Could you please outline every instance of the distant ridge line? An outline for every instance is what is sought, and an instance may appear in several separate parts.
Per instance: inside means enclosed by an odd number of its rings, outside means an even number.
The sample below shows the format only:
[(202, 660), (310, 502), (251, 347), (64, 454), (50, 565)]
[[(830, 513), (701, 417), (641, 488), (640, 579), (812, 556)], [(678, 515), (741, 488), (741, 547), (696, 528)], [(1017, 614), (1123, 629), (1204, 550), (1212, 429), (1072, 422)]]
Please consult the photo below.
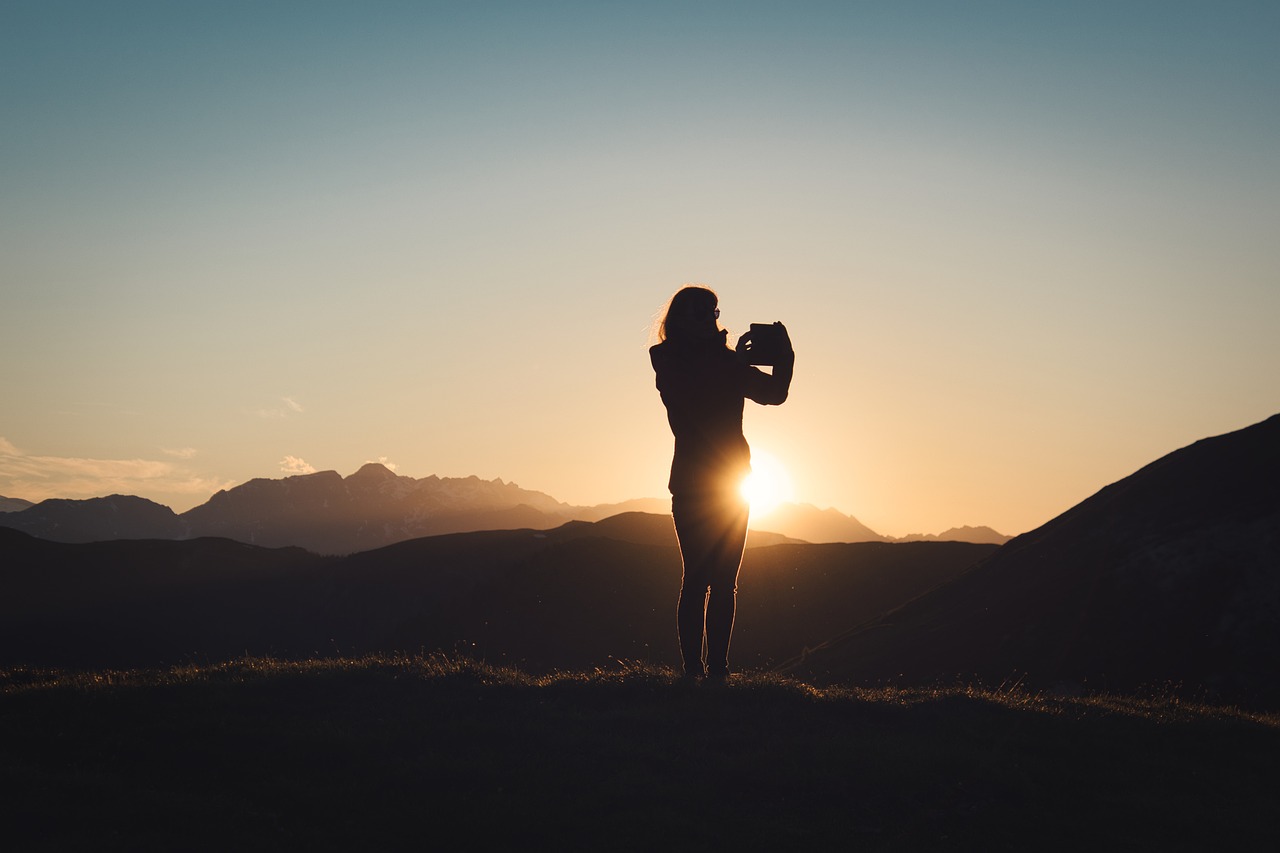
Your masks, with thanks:
[[(184, 539), (214, 535), (271, 547), (298, 546), (322, 555), (353, 553), (405, 540), (444, 533), (524, 528), (546, 530), (574, 520), (595, 522), (630, 510), (670, 516), (670, 499), (646, 498), (593, 506), (574, 506), (498, 478), (484, 481), (478, 477), (442, 478), (434, 474), (420, 479), (399, 475), (379, 463), (367, 463), (345, 479), (332, 469), (280, 478), (256, 478), (214, 494), (208, 501), (180, 514), (161, 504), (137, 496), (119, 495), (78, 500), (55, 498), (36, 504), (9, 498), (13, 510), (0, 512), (0, 526), (15, 528), (52, 541), (83, 542), (117, 539)], [(1009, 539), (988, 528), (954, 528), (939, 535), (917, 535), (896, 539), (878, 534), (851, 516), (806, 504), (785, 504), (752, 526), (753, 530), (807, 542), (961, 541), (998, 544)]]

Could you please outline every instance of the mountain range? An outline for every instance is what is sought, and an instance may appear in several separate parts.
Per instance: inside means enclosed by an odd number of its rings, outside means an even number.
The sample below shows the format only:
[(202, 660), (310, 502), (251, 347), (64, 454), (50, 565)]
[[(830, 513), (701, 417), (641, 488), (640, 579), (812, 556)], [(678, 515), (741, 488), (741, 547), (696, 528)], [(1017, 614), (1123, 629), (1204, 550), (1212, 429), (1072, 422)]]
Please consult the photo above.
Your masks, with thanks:
[[(595, 521), (625, 512), (669, 513), (669, 500), (645, 499), (591, 507), (571, 506), (548, 495), (497, 479), (428, 477), (419, 479), (398, 475), (381, 464), (369, 463), (345, 478), (332, 470), (278, 479), (256, 479), (213, 495), (207, 502), (180, 514), (144, 498), (120, 495), (82, 500), (52, 499), (36, 504), (5, 498), (14, 509), (0, 512), (0, 524), (43, 538), (67, 543), (125, 539), (184, 539), (217, 536), (269, 547), (299, 546), (323, 555), (354, 553), (420, 537), (450, 533), (506, 529), (551, 529), (570, 521)], [(755, 527), (765, 527), (793, 539), (812, 542), (893, 541), (839, 511), (794, 504), (782, 506)], [(914, 536), (901, 541), (948, 540), (998, 544), (1008, 539), (989, 528), (965, 528), (930, 537)]]
[[(1146, 690), (1273, 710), (1280, 707), (1280, 423), (1280, 416), (1176, 450), (1102, 490), (1057, 518), (1002, 545), (928, 541), (809, 544), (753, 530), (741, 575), (733, 660), (740, 667), (769, 668), (817, 683), (920, 685), (1017, 682), (1036, 691), (1139, 694)], [(456, 651), (537, 671), (604, 666), (621, 659), (675, 664), (674, 607), (681, 561), (670, 515), (626, 511), (597, 521), (570, 521), (550, 529), (507, 529), (425, 536), (343, 556), (323, 556), (296, 546), (270, 548), (219, 538), (118, 540), (69, 545), (0, 527), (0, 666), (117, 667), (215, 661), (248, 654), (308, 657), (400, 651)], [(145, 517), (152, 509), (125, 501), (120, 512)], [(395, 481), (370, 469), (371, 483)]]

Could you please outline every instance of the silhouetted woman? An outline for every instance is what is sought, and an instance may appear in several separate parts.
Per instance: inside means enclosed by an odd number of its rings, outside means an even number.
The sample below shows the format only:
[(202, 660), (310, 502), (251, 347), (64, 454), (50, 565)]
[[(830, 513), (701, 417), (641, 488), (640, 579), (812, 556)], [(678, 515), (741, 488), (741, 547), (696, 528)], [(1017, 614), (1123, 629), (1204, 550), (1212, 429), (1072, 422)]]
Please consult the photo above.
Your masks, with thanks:
[[(742, 430), (744, 399), (775, 406), (786, 400), (793, 372), (794, 354), (785, 328), (776, 324), (783, 350), (771, 375), (745, 362), (745, 352), (751, 344), (751, 332), (741, 336), (736, 352), (727, 346), (727, 331), (719, 328), (718, 296), (710, 289), (688, 285), (672, 296), (659, 328), (660, 343), (650, 348), (650, 356), (675, 443), (669, 483), (673, 515), (683, 562), (683, 578), (677, 610), (677, 625), (685, 678), (723, 680), (728, 676), (728, 652), (734, 619), (737, 577), (745, 544), (749, 508), (740, 488), (750, 469), (750, 452)], [(705, 664), (703, 658), (704, 630), (706, 641)]]

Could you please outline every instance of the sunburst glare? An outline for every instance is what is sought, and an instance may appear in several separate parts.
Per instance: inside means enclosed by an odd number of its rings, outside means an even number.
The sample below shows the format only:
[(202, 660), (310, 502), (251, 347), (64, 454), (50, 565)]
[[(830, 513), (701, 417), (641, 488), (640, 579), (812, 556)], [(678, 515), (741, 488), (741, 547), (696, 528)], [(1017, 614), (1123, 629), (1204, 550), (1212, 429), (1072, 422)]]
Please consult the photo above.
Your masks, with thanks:
[(751, 517), (756, 518), (766, 515), (783, 503), (795, 500), (790, 477), (785, 467), (776, 457), (764, 452), (753, 450), (751, 460), (752, 472), (743, 482), (740, 493), (749, 501)]

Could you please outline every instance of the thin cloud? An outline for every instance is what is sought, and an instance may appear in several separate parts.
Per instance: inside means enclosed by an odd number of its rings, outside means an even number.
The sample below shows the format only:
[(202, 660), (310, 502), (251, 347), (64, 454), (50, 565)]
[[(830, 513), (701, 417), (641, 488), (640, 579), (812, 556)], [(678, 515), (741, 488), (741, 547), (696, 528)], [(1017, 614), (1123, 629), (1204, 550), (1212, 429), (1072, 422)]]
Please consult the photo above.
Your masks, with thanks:
[(315, 473), (317, 469), (300, 457), (287, 455), (279, 462), (281, 472), (290, 475), (302, 475)]
[(0, 494), (38, 502), (50, 498), (67, 498), (78, 499), (113, 494), (206, 496), (230, 486), (231, 482), (203, 475), (170, 461), (142, 459), (106, 459), (29, 455), (4, 438), (0, 438)]
[(256, 414), (263, 419), (276, 420), (283, 419), (293, 414), (301, 414), (305, 412), (304, 407), (292, 397), (281, 397), (279, 406), (257, 409)]
[(167, 455), (182, 459), (191, 459), (197, 455), (198, 451), (194, 448), (186, 447), (188, 448), (170, 449), (161, 448), (161, 452)]

